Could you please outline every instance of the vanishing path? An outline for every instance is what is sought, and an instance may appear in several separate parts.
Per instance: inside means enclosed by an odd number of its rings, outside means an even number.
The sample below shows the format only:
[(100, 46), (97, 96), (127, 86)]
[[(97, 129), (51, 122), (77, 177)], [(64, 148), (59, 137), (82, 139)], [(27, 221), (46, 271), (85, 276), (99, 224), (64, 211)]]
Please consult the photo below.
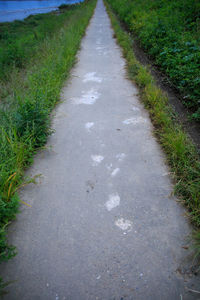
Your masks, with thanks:
[(83, 40), (76, 67), (73, 69), (71, 78), (63, 91), (63, 102), (56, 108), (53, 125), (56, 131), (49, 140), (49, 149), (38, 154), (29, 172), (30, 175), (42, 174), (38, 185), (29, 185), (22, 192), (22, 199), (31, 204), (33, 208), (23, 207), (17, 221), (10, 228), (11, 242), (17, 246), (19, 253), (15, 258), (4, 265), (2, 272), (5, 280), (17, 280), (10, 286), (10, 294), (4, 299), (19, 300), (83, 300), (87, 299), (96, 300), (148, 299), (157, 300), (190, 299), (190, 295), (184, 292), (186, 283), (178, 270), (187, 252), (183, 247), (189, 230), (183, 210), (171, 195), (172, 188), (162, 152), (152, 133), (152, 127), (148, 115), (139, 102), (137, 95), (138, 91), (126, 77), (125, 64), (115, 40), (103, 3), (99, 0), (96, 10)]

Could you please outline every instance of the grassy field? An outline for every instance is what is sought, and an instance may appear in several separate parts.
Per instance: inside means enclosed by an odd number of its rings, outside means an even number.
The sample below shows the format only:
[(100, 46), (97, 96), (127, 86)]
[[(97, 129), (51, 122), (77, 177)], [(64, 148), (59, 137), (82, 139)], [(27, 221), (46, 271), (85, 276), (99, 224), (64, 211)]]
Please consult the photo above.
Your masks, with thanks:
[(80, 43), (93, 12), (96, 4), (96, 0), (88, 0), (83, 3), (67, 7), (63, 6), (59, 14), (54, 13), (42, 14), (31, 16), (23, 21), (17, 21), (10, 23), (4, 23), (0, 24), (0, 114), (0, 261), (5, 261), (15, 254), (15, 248), (7, 244), (6, 233), (6, 229), (11, 220), (14, 219), (18, 210), (20, 201), (17, 192), (22, 186), (33, 179), (25, 179), (23, 176), (25, 168), (32, 163), (33, 157), (36, 150), (44, 145), (50, 132), (50, 113), (53, 108), (60, 98), (60, 93), (63, 83), (66, 79), (72, 66), (75, 62), (77, 50), (79, 49)]
[(106, 5), (117, 40), (122, 49), (125, 58), (127, 62), (127, 67), (130, 79), (137, 83), (140, 92), (140, 96), (146, 108), (148, 109), (155, 131), (154, 131), (166, 154), (169, 165), (171, 168), (171, 175), (174, 181), (175, 187), (175, 193), (188, 209), (188, 214), (193, 224), (196, 226), (197, 230), (194, 234), (196, 253), (200, 258), (200, 163), (198, 153), (194, 146), (177, 121), (176, 116), (171, 107), (169, 106), (167, 97), (157, 86), (149, 70), (140, 64), (136, 59), (133, 50), (133, 41), (128, 33), (121, 27), (120, 22), (108, 4), (114, 0), (106, 0)]
[(167, 75), (169, 79), (181, 94), (184, 105), (190, 109), (192, 117), (200, 122), (200, 0), (156, 0), (152, 1), (146, 0), (107, 0), (119, 18), (126, 26), (129, 31), (137, 37), (143, 49), (151, 56), (162, 71)]

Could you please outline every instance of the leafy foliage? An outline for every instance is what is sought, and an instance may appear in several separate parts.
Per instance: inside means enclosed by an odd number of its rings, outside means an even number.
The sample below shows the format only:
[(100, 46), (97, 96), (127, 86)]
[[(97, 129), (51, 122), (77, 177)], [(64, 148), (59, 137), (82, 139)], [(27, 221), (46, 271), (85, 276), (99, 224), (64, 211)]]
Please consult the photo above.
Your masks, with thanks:
[(155, 60), (156, 64), (160, 66), (161, 70), (165, 72), (173, 83), (183, 96), (183, 102), (193, 113), (193, 118), (200, 121), (200, 0), (156, 0), (152, 1), (146, 0), (108, 0), (114, 10), (132, 33), (137, 35), (142, 46)]

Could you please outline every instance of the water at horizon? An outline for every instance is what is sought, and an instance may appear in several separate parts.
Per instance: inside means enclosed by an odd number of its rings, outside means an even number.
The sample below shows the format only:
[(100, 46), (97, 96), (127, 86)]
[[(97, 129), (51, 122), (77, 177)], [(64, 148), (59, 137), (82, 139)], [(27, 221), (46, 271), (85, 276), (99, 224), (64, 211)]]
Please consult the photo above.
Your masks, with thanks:
[(22, 20), (32, 14), (45, 13), (55, 10), (62, 4), (72, 4), (84, 1), (82, 0), (20, 0), (16, 1), (10, 0), (3, 0), (5, 1), (0, 0), (0, 22), (8, 22), (16, 20)]

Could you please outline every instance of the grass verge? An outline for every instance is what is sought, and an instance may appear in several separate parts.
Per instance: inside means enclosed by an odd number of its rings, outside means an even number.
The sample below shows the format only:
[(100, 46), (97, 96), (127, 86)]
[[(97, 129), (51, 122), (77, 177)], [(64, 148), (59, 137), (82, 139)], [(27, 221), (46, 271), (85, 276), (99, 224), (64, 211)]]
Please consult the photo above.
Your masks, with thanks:
[[(167, 97), (157, 86), (149, 70), (138, 62), (134, 56), (133, 47), (133, 42), (129, 34), (121, 27), (118, 19), (107, 2), (105, 0), (107, 11), (110, 17), (117, 41), (122, 49), (124, 58), (126, 59), (129, 77), (138, 85), (141, 98), (145, 106), (148, 110), (155, 130), (155, 133), (167, 156), (168, 163), (169, 163), (175, 184), (175, 193), (184, 203), (188, 210), (192, 223), (197, 227), (197, 235), (199, 238), (200, 222), (200, 163), (198, 154), (195, 147), (180, 125), (177, 121), (176, 116), (171, 107), (169, 106)], [(200, 240), (197, 238), (195, 246), (196, 250), (200, 255)]]
[[(44, 145), (48, 136), (51, 132), (50, 125), (50, 115), (51, 111), (60, 98), (60, 92), (64, 81), (69, 74), (71, 68), (75, 62), (77, 50), (79, 49), (80, 43), (93, 12), (96, 4), (96, 0), (86, 0), (84, 3), (68, 7), (61, 10), (60, 14), (56, 15), (53, 13), (31, 16), (23, 21), (16, 21), (12, 23), (4, 23), (0, 25), (0, 29), (4, 28), (0, 36), (0, 49), (1, 55), (0, 62), (1, 66), (0, 77), (1, 91), (0, 114), (0, 262), (7, 260), (16, 254), (15, 248), (7, 243), (6, 229), (10, 221), (14, 219), (18, 210), (20, 200), (17, 193), (18, 189), (24, 185), (24, 181), (23, 176), (25, 168), (32, 162), (35, 151)], [(4, 285), (0, 279), (0, 287)]]

